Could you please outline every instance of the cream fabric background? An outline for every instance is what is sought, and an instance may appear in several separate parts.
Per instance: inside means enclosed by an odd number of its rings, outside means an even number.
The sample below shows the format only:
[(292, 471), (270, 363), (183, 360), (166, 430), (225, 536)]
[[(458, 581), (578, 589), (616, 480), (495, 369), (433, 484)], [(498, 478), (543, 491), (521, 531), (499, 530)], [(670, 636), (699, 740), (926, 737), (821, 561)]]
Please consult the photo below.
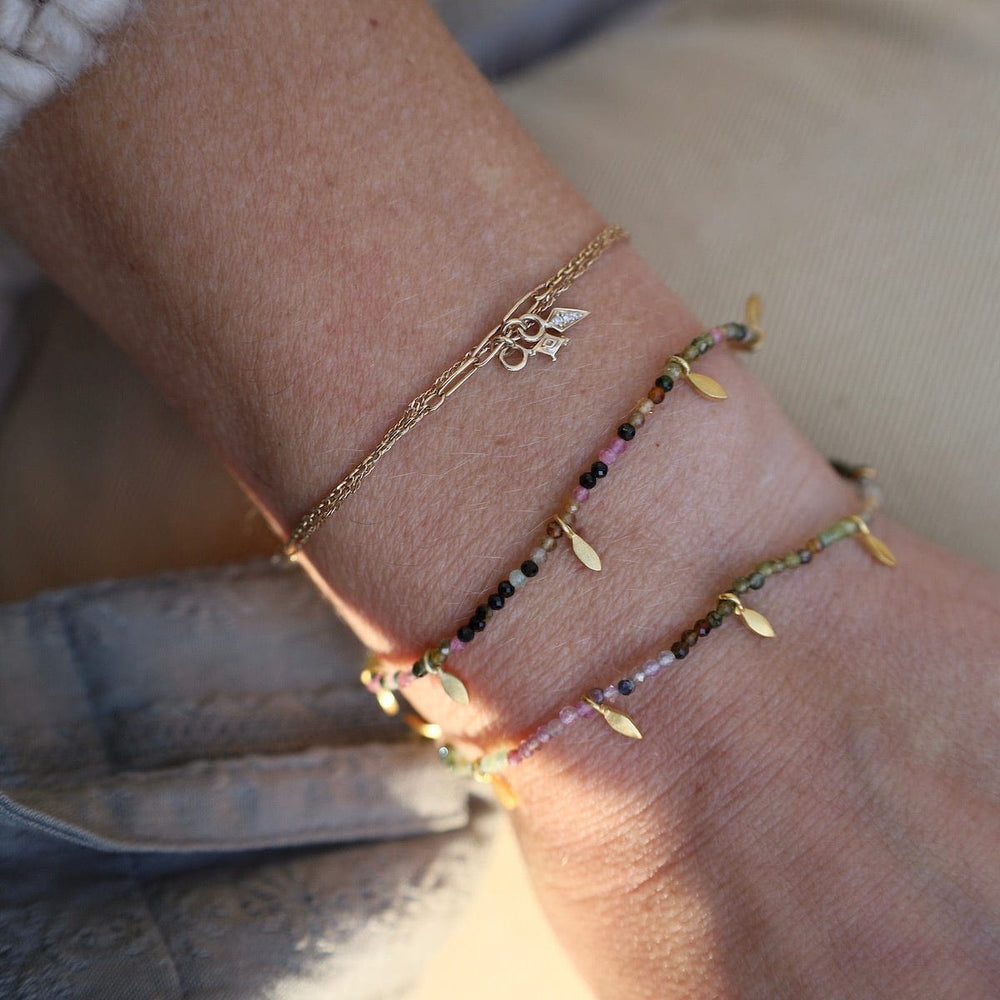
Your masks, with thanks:
[[(621, 29), (500, 87), (501, 95), (550, 156), (610, 219), (625, 222), (639, 248), (672, 287), (708, 322), (736, 316), (747, 291), (763, 292), (769, 343), (751, 362), (792, 417), (824, 453), (878, 464), (892, 515), (943, 544), (1000, 569), (1000, 331), (1000, 5), (972, 0), (875, 2), (864, 0), (773, 2), (702, 0), (647, 11)], [(468, 997), (490, 1000), (520, 996), (582, 1000), (592, 996), (565, 961), (529, 897), (510, 834), (502, 837), (482, 896), (412, 998)]]

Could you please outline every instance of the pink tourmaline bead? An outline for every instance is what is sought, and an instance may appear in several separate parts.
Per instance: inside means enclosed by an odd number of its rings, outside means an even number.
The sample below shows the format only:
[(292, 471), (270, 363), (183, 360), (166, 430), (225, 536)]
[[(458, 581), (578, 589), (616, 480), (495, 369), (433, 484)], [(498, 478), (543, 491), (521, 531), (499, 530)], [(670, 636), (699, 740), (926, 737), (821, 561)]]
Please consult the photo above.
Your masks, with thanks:
[(541, 748), (541, 741), (538, 739), (537, 732), (526, 741), (526, 748), (528, 752), (533, 754)]
[(590, 491), (583, 486), (577, 485), (573, 490), (573, 499), (579, 503), (583, 503), (588, 499)]
[(561, 735), (565, 728), (563, 724), (560, 720), (556, 719), (549, 722), (546, 727), (549, 738), (554, 739)]
[(628, 446), (628, 443), (622, 438), (616, 436), (609, 447), (619, 456), (624, 453)]
[(413, 674), (408, 671), (400, 674), (398, 681), (398, 686), (401, 690), (409, 686), (413, 682), (414, 678)]
[(576, 708), (576, 714), (578, 718), (583, 719), (588, 718), (596, 714), (595, 710), (586, 702), (581, 701)]
[(722, 343), (725, 338), (725, 331), (719, 327), (715, 327), (710, 330), (710, 333), (716, 345)]
[(453, 637), (449, 643), (450, 652), (455, 652), (460, 651), (466, 648), (466, 644), (456, 637)]
[(619, 453), (611, 449), (611, 447), (606, 447), (599, 452), (598, 458), (608, 466), (613, 465), (617, 458)]
[(565, 706), (560, 710), (559, 717), (564, 726), (569, 726), (576, 719), (576, 712), (574, 708), (570, 706)]
[(516, 748), (509, 751), (507, 758), (507, 762), (508, 766), (516, 766), (521, 762), (522, 758), (519, 749)]
[(611, 700), (618, 696), (618, 690), (616, 684), (610, 684), (605, 688), (604, 693), (605, 699)]
[(550, 738), (551, 738), (546, 726), (542, 725), (536, 730), (534, 737), (542, 745), (548, 742)]
[(657, 660), (650, 660), (643, 666), (643, 670), (647, 679), (655, 676), (660, 671), (661, 667)]

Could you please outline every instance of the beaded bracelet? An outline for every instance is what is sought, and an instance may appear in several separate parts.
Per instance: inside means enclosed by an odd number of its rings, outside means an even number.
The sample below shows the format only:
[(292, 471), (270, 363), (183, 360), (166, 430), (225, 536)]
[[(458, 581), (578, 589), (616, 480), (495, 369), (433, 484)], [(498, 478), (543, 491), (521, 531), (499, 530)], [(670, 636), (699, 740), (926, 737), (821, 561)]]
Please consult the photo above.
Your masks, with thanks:
[[(447, 743), (438, 748), (443, 762), (453, 770), (492, 784), (500, 800), (511, 809), (516, 805), (516, 795), (499, 772), (528, 760), (579, 720), (601, 717), (614, 731), (628, 738), (642, 739), (641, 729), (628, 714), (611, 705), (619, 699), (629, 697), (643, 684), (688, 656), (697, 642), (722, 626), (729, 617), (737, 616), (749, 630), (763, 637), (774, 638), (775, 632), (766, 616), (742, 603), (742, 596), (762, 588), (771, 577), (812, 563), (814, 557), (837, 542), (849, 537), (856, 537), (879, 563), (894, 568), (896, 560), (886, 545), (870, 533), (870, 523), (881, 504), (881, 492), (875, 481), (875, 470), (867, 466), (849, 466), (834, 461), (834, 468), (843, 476), (855, 481), (863, 502), (860, 512), (837, 521), (785, 555), (758, 563), (752, 571), (735, 579), (728, 590), (720, 594), (712, 609), (681, 634), (669, 648), (646, 660), (616, 682), (590, 689), (576, 702), (563, 707), (554, 718), (544, 723), (515, 746), (493, 751), (471, 760)], [(440, 735), (440, 730), (433, 726), (425, 735)]]
[(384, 455), (425, 417), (436, 410), (475, 373), (495, 359), (506, 371), (522, 371), (530, 357), (543, 353), (555, 361), (557, 352), (570, 340), (561, 334), (590, 314), (585, 310), (570, 308), (554, 308), (555, 301), (613, 245), (629, 237), (621, 226), (613, 225), (605, 228), (546, 281), (522, 296), (487, 335), (408, 404), (396, 422), (385, 433), (376, 447), (328, 493), (301, 516), (284, 545), (285, 555), (294, 560), (312, 534), (354, 493)]
[(453, 673), (444, 668), (445, 662), (455, 653), (465, 649), (492, 618), (528, 581), (536, 576), (561, 537), (567, 538), (577, 559), (589, 569), (599, 571), (602, 566), (600, 556), (575, 528), (577, 515), (593, 489), (608, 475), (610, 468), (624, 453), (647, 418), (679, 381), (686, 380), (700, 395), (712, 400), (725, 400), (728, 394), (714, 378), (691, 370), (691, 363), (721, 342), (746, 350), (757, 350), (765, 337), (760, 327), (761, 307), (759, 296), (753, 295), (747, 301), (745, 323), (733, 322), (713, 328), (699, 335), (679, 354), (671, 355), (649, 391), (599, 452), (595, 461), (580, 476), (570, 498), (559, 512), (547, 520), (544, 536), (535, 544), (527, 557), (500, 582), (495, 591), (479, 603), (468, 622), (459, 627), (455, 633), (427, 649), (409, 669), (381, 669), (376, 661), (365, 668), (360, 680), (375, 695), (384, 711), (394, 715), (400, 708), (393, 692), (404, 689), (415, 680), (428, 675), (436, 675), (449, 698), (462, 705), (469, 703), (468, 687)]

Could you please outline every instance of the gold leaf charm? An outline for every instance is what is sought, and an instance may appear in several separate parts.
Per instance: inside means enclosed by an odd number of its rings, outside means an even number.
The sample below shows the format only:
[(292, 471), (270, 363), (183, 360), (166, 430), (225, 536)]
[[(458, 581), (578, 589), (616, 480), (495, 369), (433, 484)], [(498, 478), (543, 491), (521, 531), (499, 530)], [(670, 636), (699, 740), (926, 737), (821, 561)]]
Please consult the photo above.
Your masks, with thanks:
[(773, 627), (765, 616), (759, 612), (749, 608), (744, 607), (741, 611), (736, 611), (746, 626), (752, 631), (761, 636), (773, 638), (775, 634)]
[(723, 387), (714, 379), (701, 373), (692, 372), (690, 365), (684, 358), (678, 355), (673, 355), (668, 359), (682, 369), (682, 376), (687, 379), (693, 388), (706, 398), (716, 400), (725, 400), (729, 397)]
[(393, 717), (399, 713), (399, 703), (392, 691), (383, 689), (376, 692), (376, 698), (379, 705), (386, 714)]
[(577, 559), (588, 568), (595, 571), (602, 571), (602, 562), (596, 550), (560, 518), (556, 517), (555, 519), (570, 540), (573, 552)]
[(761, 613), (753, 609), (744, 606), (738, 595), (732, 592), (728, 592), (718, 596), (720, 601), (728, 601), (734, 605), (734, 612), (741, 620), (745, 626), (756, 634), (768, 638), (774, 638), (776, 634), (769, 620)]
[(445, 692), (453, 701), (462, 705), (468, 705), (470, 700), (468, 690), (462, 681), (454, 675), (446, 671), (440, 669), (436, 671)]
[(690, 383), (700, 394), (706, 398), (716, 400), (726, 400), (728, 396), (724, 388), (714, 379), (702, 373), (693, 372), (689, 372), (686, 377)]
[(885, 565), (892, 568), (897, 567), (897, 560), (891, 551), (884, 542), (869, 533), (861, 535), (863, 543), (876, 560)]
[(496, 795), (498, 800), (505, 809), (512, 810), (518, 806), (519, 800), (514, 790), (507, 780), (498, 774), (490, 774), (488, 779)]
[(583, 700), (602, 716), (609, 726), (618, 733), (632, 739), (643, 739), (642, 734), (635, 722), (626, 714), (594, 701), (587, 696)]
[(863, 518), (858, 515), (853, 515), (850, 519), (857, 524), (859, 531), (859, 539), (869, 552), (877, 561), (890, 568), (894, 568), (898, 565), (895, 557), (886, 544), (871, 534), (869, 527)]
[(404, 716), (404, 722), (418, 735), (426, 739), (433, 740), (437, 740), (441, 738), (442, 734), (442, 729), (440, 725), (426, 721), (414, 713), (411, 713)]
[(760, 326), (763, 308), (760, 296), (755, 293), (749, 296), (746, 302), (745, 313), (745, 323), (751, 335), (747, 341), (737, 342), (733, 345), (747, 351), (757, 351), (765, 339), (765, 335)]

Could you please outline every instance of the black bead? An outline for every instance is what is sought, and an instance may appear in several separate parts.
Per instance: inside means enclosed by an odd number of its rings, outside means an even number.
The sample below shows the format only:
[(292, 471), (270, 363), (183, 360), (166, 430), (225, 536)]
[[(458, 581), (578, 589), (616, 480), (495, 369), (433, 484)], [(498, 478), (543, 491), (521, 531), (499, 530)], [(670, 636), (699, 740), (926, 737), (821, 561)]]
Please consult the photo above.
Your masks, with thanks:
[(425, 676), (430, 671), (425, 660), (422, 658), (415, 662), (412, 667), (412, 672), (413, 676), (419, 678)]
[(764, 576), (758, 572), (752, 572), (748, 578), (749, 585), (752, 589), (759, 590), (764, 586), (765, 580)]
[(474, 618), (486, 621), (488, 610), (488, 607), (484, 603), (477, 606), (474, 614)]
[(531, 560), (527, 560), (522, 563), (520, 568), (525, 577), (531, 578), (537, 575), (539, 568), (535, 562)]
[(497, 591), (499, 595), (505, 599), (507, 599), (513, 596), (515, 592), (515, 587), (511, 584), (509, 580), (502, 580), (498, 586)]
[(671, 647), (671, 651), (676, 659), (679, 660), (684, 658), (688, 655), (689, 649), (688, 645), (682, 641), (674, 643)]
[(474, 617), (469, 620), (468, 626), (476, 632), (480, 632), (484, 630), (486, 626), (486, 620)]
[(579, 478), (579, 483), (582, 488), (589, 490), (593, 489), (596, 485), (597, 479), (591, 472), (585, 472)]
[(635, 683), (630, 679), (626, 678), (619, 681), (617, 685), (617, 688), (620, 694), (627, 696), (631, 694), (635, 689)]
[(469, 625), (462, 625), (457, 631), (456, 635), (459, 640), (464, 643), (470, 643), (475, 636), (475, 632)]
[(619, 426), (617, 433), (620, 438), (627, 442), (632, 440), (634, 437), (637, 429), (631, 424), (626, 422)]
[(672, 389), (674, 384), (673, 379), (668, 376), (664, 375), (656, 379), (655, 385), (664, 390), (664, 392), (668, 392)]
[(495, 611), (502, 609), (505, 604), (505, 598), (499, 594), (493, 594), (488, 599), (488, 604), (491, 609)]
[(596, 479), (604, 478), (607, 474), (609, 470), (607, 464), (602, 461), (596, 461), (591, 468), (591, 472)]
[(807, 547), (797, 552), (803, 565), (811, 562), (812, 557), (812, 553)]

